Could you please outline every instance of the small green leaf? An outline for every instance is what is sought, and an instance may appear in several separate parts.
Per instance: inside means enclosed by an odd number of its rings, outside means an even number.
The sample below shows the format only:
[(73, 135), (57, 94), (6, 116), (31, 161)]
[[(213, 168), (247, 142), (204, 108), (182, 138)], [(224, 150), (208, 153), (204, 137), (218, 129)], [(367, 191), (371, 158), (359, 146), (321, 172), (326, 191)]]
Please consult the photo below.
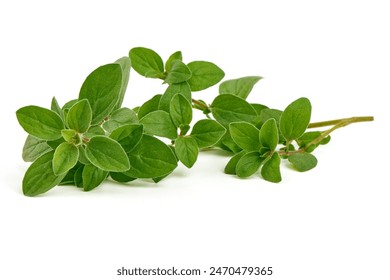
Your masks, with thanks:
[(191, 137), (178, 137), (175, 142), (175, 151), (178, 158), (187, 168), (191, 168), (193, 166), (197, 159), (199, 151), (198, 146), (196, 140)]
[(221, 69), (216, 65), (210, 62), (204, 61), (193, 61), (187, 65), (190, 70), (192, 75), (188, 82), (192, 91), (200, 91), (208, 88), (216, 84), (222, 80), (225, 74), (222, 69)]
[(114, 62), (121, 66), (122, 74), (122, 78), (121, 89), (119, 95), (118, 101), (115, 107), (114, 106), (114, 110), (119, 109), (122, 105), (126, 91), (128, 84), (130, 74), (131, 64), (129, 57), (123, 57)]
[(69, 170), (59, 184), (60, 185), (71, 185), (75, 186), (75, 179), (74, 181), (75, 174), (78, 168), (83, 165), (81, 163), (77, 163), (74, 167)]
[(160, 100), (162, 96), (163, 95), (159, 94), (154, 96), (150, 99), (151, 100), (146, 101), (139, 109), (137, 113), (139, 119), (143, 118), (145, 116), (151, 112), (159, 110), (159, 106)]
[(64, 120), (64, 116), (63, 111), (59, 105), (58, 102), (54, 96), (52, 99), (51, 106), (51, 110), (56, 113), (60, 116), (62, 120)]
[(135, 124), (139, 122), (136, 113), (132, 110), (128, 108), (124, 107), (113, 112), (107, 121), (103, 123), (103, 127), (106, 131), (111, 132), (117, 128), (124, 125), (131, 124)]
[(54, 154), (53, 161), (53, 168), (54, 174), (59, 175), (66, 173), (68, 171), (75, 166), (78, 160), (79, 156), (79, 151), (77, 147), (73, 144), (65, 142), (64, 142), (57, 147)]
[(90, 126), (90, 127), (87, 132), (83, 134), (84, 136), (88, 138), (92, 138), (96, 136), (103, 135), (104, 137), (105, 133), (105, 132), (103, 128), (99, 125), (93, 125), (95, 126)]
[(140, 121), (144, 126), (145, 133), (158, 136), (165, 137), (169, 139), (177, 139), (177, 127), (173, 123), (171, 119), (170, 114), (162, 110), (158, 110), (150, 113), (143, 117)]
[(150, 78), (164, 78), (164, 65), (162, 60), (160, 56), (153, 50), (141, 47), (137, 47), (130, 50), (129, 54), (133, 69), (142, 76)]
[(279, 135), (277, 126), (276, 121), (275, 119), (268, 119), (263, 125), (260, 130), (259, 137), (262, 146), (269, 148), (272, 151), (274, 151), (279, 141)]
[(83, 133), (87, 131), (91, 123), (92, 117), (92, 112), (91, 107), (87, 99), (83, 99), (74, 104), (69, 110), (66, 118), (66, 122), (69, 128), (73, 129), (80, 133)]
[(69, 142), (76, 145), (81, 144), (81, 142), (82, 140), (80, 135), (75, 130), (71, 129), (63, 129), (61, 132), (62, 135), (64, 140), (67, 142)]
[(177, 162), (176, 157), (173, 152), (168, 146), (158, 139), (152, 136), (147, 135), (143, 135), (142, 139), (129, 155), (129, 157), (131, 164), (131, 168), (126, 174), (131, 177), (140, 178), (153, 178), (162, 176), (167, 174), (173, 171), (177, 166)]
[(117, 141), (122, 146), (126, 153), (128, 153), (138, 144), (142, 137), (143, 133), (143, 125), (139, 124), (130, 124), (128, 125), (122, 126), (116, 129), (110, 134), (110, 138), (111, 138)]
[(173, 53), (168, 59), (165, 64), (165, 68), (168, 73), (171, 69), (173, 61), (177, 60), (182, 61), (182, 55), (181, 51), (176, 51), (178, 52)]
[(116, 141), (105, 136), (96, 136), (90, 140), (85, 150), (87, 157), (92, 164), (101, 169), (107, 171), (122, 172), (128, 170), (130, 166), (129, 160), (124, 150), (120, 144)]
[(261, 111), (260, 113), (261, 125), (265, 123), (267, 120), (271, 119), (275, 119), (277, 123), (278, 127), (279, 126), (280, 120), (282, 113), (282, 111), (276, 109), (272, 109), (266, 108), (262, 110)]
[(285, 139), (289, 141), (297, 139), (304, 133), (307, 128), (310, 121), (311, 113), (311, 106), (310, 101), (306, 98), (300, 98), (293, 102), (289, 105), (287, 107), (283, 112), (280, 121), (280, 126), (281, 132)]
[(253, 107), (257, 114), (257, 118), (256, 119), (253, 123), (254, 123), (256, 127), (260, 128), (262, 124), (261, 121), (261, 114), (264, 109), (269, 109), (268, 107), (262, 104), (252, 103), (249, 104)]
[(294, 166), (297, 171), (303, 172), (307, 171), (316, 167), (318, 161), (317, 161), (316, 157), (311, 154), (307, 153), (294, 153), (288, 157), (289, 162)]
[(34, 161), (27, 170), (24, 176), (23, 181), (23, 191), (24, 195), (29, 196), (35, 196), (46, 192), (51, 189), (62, 181), (66, 174), (58, 176), (54, 174), (52, 167), (52, 162), (54, 151), (51, 151), (44, 154)]
[(231, 123), (229, 126), (230, 133), (232, 138), (237, 145), (241, 148), (248, 152), (253, 151), (259, 151), (261, 147), (261, 144), (259, 138), (259, 130), (253, 125), (249, 123), (245, 122), (234, 122), (236, 123)]
[(273, 153), (271, 157), (266, 160), (261, 170), (261, 174), (264, 179), (270, 182), (272, 182), (276, 183), (281, 181), (282, 180), (280, 170), (280, 166), (281, 160), (277, 152)]
[(258, 76), (247, 76), (249, 77), (244, 77), (236, 79), (228, 80), (227, 80), (220, 84), (219, 89), (219, 94), (230, 94), (235, 95), (244, 99), (246, 99), (249, 94), (252, 90), (254, 86), (262, 77)]
[(90, 165), (86, 165), (83, 170), (82, 175), (83, 187), (84, 191), (89, 191), (95, 188), (101, 184), (107, 177), (108, 173), (107, 171), (104, 171), (91, 164)]
[(221, 148), (222, 149), (227, 151), (232, 152), (235, 154), (241, 152), (242, 150), (242, 148), (238, 146), (234, 140), (232, 139), (231, 134), (229, 130), (227, 130), (223, 137), (221, 139), (216, 145), (216, 146)]
[(110, 177), (115, 181), (122, 183), (124, 183), (136, 180), (136, 178), (131, 177), (127, 175), (126, 176), (126, 172), (110, 172)]
[(194, 126), (191, 132), (191, 136), (196, 140), (199, 148), (204, 148), (212, 146), (216, 144), (222, 137), (225, 133), (226, 129), (216, 121), (207, 119), (202, 119), (204, 120), (199, 120)]
[(164, 81), (164, 82), (169, 84), (180, 83), (184, 82), (190, 79), (191, 77), (191, 72), (189, 68), (180, 60), (176, 59), (171, 62), (170, 67), (171, 65), (169, 72), (167, 69), (167, 75)]
[(110, 114), (118, 103), (120, 98), (122, 83), (122, 69), (120, 65), (115, 63), (102, 66), (93, 71), (85, 80), (81, 88), (79, 96), (79, 100), (86, 99), (88, 100), (92, 110), (92, 124), (99, 124), (104, 118)]
[(225, 167), (224, 172), (227, 174), (236, 175), (236, 167), (238, 162), (241, 158), (242, 156), (246, 154), (246, 152), (245, 151), (241, 151), (233, 156), (229, 161)]
[(239, 122), (243, 121), (248, 122), (252, 122), (256, 120), (257, 114), (253, 107), (249, 103), (243, 99), (239, 97), (232, 95), (228, 94), (224, 94), (216, 97), (211, 105), (211, 109), (212, 113), (216, 120), (222, 124), (222, 125), (226, 126), (233, 122)]
[(180, 94), (176, 94), (172, 99), (171, 101), (170, 108), (170, 115), (173, 122), (176, 127), (178, 127), (181, 125), (188, 125), (191, 123), (192, 119), (192, 106), (184, 96)]
[(74, 181), (75, 185), (79, 188), (83, 188), (83, 180), (82, 176), (83, 170), (85, 167), (85, 165), (81, 165), (75, 172), (74, 177)]
[(25, 143), (23, 147), (22, 157), (25, 162), (32, 162), (34, 161), (42, 155), (51, 150), (53, 149), (47, 144), (46, 140), (39, 139), (31, 135), (28, 135), (26, 139)]
[(63, 105), (62, 110), (65, 111), (66, 109), (70, 109), (74, 104), (78, 102), (78, 99), (74, 99), (69, 101)]
[(263, 161), (259, 152), (255, 151), (244, 154), (238, 161), (236, 167), (236, 172), (237, 176), (241, 178), (245, 178), (250, 176), (257, 172), (261, 165)]
[(61, 131), (64, 127), (63, 121), (60, 116), (56, 113), (48, 109), (36, 106), (27, 106), (19, 109), (16, 113), (19, 123), (26, 132), (40, 139), (49, 140), (55, 140), (62, 137)]
[(174, 84), (170, 85), (162, 96), (160, 100), (159, 107), (159, 109), (164, 111), (169, 112), (172, 98), (176, 95), (179, 94), (183, 95), (188, 101), (190, 103), (192, 103), (191, 94), (191, 90), (187, 82), (182, 82), (184, 83)]
[(87, 165), (91, 164), (91, 163), (87, 157), (86, 156), (85, 150), (85, 146), (81, 145), (79, 147), (78, 145), (79, 153), (79, 162), (85, 165)]

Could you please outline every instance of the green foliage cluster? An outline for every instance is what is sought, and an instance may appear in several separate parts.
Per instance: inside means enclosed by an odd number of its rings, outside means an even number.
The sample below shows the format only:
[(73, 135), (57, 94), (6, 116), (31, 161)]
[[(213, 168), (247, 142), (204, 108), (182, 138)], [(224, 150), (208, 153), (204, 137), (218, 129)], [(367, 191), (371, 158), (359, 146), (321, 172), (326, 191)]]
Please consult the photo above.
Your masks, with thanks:
[[(225, 81), (219, 84), (219, 95), (209, 104), (193, 97), (193, 93), (204, 90), (219, 83), (226, 74), (216, 65), (207, 61), (184, 62), (180, 51), (174, 53), (164, 62), (156, 52), (150, 49), (139, 47), (130, 50), (128, 57), (123, 57), (114, 62), (97, 68), (84, 81), (77, 99), (71, 100), (61, 107), (53, 96), (50, 109), (34, 106), (27, 106), (17, 110), (16, 115), (21, 126), (28, 134), (23, 149), (23, 160), (32, 162), (23, 179), (23, 193), (28, 196), (35, 196), (46, 192), (57, 185), (74, 185), (88, 192), (109, 178), (123, 184), (141, 178), (149, 178), (157, 183), (175, 170), (179, 162), (191, 169), (202, 149), (218, 148), (232, 153), (232, 157), (225, 167), (225, 173), (248, 177), (259, 172), (264, 179), (271, 182), (281, 182), (280, 164), (282, 159), (287, 159), (297, 171), (307, 171), (317, 166), (317, 160), (312, 153), (319, 145), (327, 144), (330, 139), (329, 134), (335, 129), (353, 122), (372, 120), (372, 117), (360, 117), (310, 124), (311, 104), (307, 98), (299, 98), (286, 107), (283, 111), (247, 101), (248, 95), (261, 76), (250, 76)], [(137, 108), (131, 109), (122, 106), (131, 68), (144, 77), (159, 79), (168, 85), (164, 93), (156, 95)], [(193, 121), (193, 109), (204, 112), (205, 119)], [(306, 131), (311, 127), (326, 126), (333, 128), (323, 131)]]

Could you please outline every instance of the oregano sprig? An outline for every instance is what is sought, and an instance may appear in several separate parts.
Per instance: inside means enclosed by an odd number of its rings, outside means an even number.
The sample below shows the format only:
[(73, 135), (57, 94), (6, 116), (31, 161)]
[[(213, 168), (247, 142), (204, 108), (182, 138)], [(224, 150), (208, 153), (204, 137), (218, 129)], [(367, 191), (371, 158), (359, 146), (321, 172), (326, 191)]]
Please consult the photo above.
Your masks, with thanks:
[[(165, 60), (153, 50), (142, 47), (130, 49), (129, 56), (122, 57), (114, 62), (99, 67), (88, 75), (81, 87), (78, 97), (67, 102), (61, 107), (56, 98), (51, 99), (50, 109), (31, 105), (19, 109), (16, 113), (19, 123), (28, 134), (22, 153), (23, 161), (32, 162), (23, 179), (23, 193), (28, 196), (35, 196), (46, 192), (57, 185), (73, 185), (86, 191), (94, 189), (107, 179), (125, 183), (141, 179), (150, 179), (156, 183), (170, 175), (180, 163), (189, 168), (193, 167), (201, 151), (205, 149), (222, 149), (233, 155), (225, 167), (225, 173), (244, 178), (257, 174), (270, 182), (280, 182), (282, 178), (280, 165), (284, 158), (298, 171), (303, 172), (316, 167), (318, 161), (312, 153), (316, 148), (329, 142), (331, 133), (335, 130), (353, 123), (371, 121), (373, 117), (357, 117), (310, 123), (312, 107), (310, 101), (304, 97), (295, 100), (283, 110), (271, 108), (263, 104), (248, 102), (248, 97), (253, 88), (263, 78), (259, 76), (249, 76), (223, 81), (225, 73), (217, 65), (208, 61), (198, 60), (186, 63), (181, 52), (177, 50)], [(131, 68), (146, 78), (160, 79), (165, 89), (134, 109), (122, 107), (129, 80)], [(219, 83), (219, 93), (210, 103), (198, 98), (198, 92), (209, 88)], [(194, 119), (193, 109), (203, 111), (204, 119)], [(327, 126), (331, 128), (321, 131), (311, 129)]]

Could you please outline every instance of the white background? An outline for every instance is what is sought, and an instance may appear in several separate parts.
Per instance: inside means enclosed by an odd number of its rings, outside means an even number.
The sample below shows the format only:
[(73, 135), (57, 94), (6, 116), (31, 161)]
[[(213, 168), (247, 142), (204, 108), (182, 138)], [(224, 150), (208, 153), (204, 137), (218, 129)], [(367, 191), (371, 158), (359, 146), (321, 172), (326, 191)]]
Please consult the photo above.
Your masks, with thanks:
[[(265, 279), (390, 279), (389, 181), (388, 176), (389, 118), (388, 105), (390, 66), (389, 8), (386, 1), (209, 1), (0, 1), (0, 75), (1, 111), (0, 262), (0, 279), (158, 279), (154, 277), (116, 277), (116, 269), (123, 267), (166, 268), (170, 267), (207, 269), (212, 266), (273, 266), (274, 275)], [(211, 60), (225, 71), (227, 79), (250, 75), (260, 75), (266, 78), (257, 84), (248, 100), (281, 109), (300, 96), (307, 96), (313, 104), (312, 120), (316, 121), (360, 115), (375, 115), (375, 122), (356, 124), (335, 132), (330, 144), (317, 150), (315, 154), (319, 160), (318, 168), (303, 174), (294, 171), (285, 164), (282, 168), (283, 181), (278, 184), (269, 183), (256, 176), (243, 180), (222, 173), (229, 156), (216, 151), (202, 153), (195, 167), (189, 170), (182, 166), (171, 176), (157, 185), (146, 181), (136, 181), (125, 186), (108, 181), (92, 192), (85, 193), (73, 187), (57, 187), (46, 194), (35, 198), (24, 197), (21, 192), (21, 182), (28, 165), (21, 160), (21, 151), (26, 134), (16, 122), (15, 111), (19, 108), (31, 104), (48, 107), (52, 96), (56, 96), (61, 104), (76, 97), (83, 80), (94, 69), (128, 54), (129, 48), (142, 46), (154, 49), (165, 59), (174, 51), (182, 50), (185, 62), (196, 60)], [(143, 78), (133, 71), (124, 105), (132, 108), (164, 90), (161, 82)], [(217, 87), (193, 95), (210, 103), (217, 92)], [(214, 277), (205, 275), (197, 279), (256, 279), (256, 276)]]

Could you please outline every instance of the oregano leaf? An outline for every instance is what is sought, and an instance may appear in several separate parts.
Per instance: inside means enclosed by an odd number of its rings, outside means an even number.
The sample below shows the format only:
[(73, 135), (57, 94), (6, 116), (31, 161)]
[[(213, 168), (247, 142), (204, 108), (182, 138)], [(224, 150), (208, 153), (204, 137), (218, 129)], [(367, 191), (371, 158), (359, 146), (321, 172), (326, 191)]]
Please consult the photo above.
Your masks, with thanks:
[(152, 78), (159, 78), (164, 79), (164, 65), (162, 60), (160, 56), (154, 51), (150, 49), (141, 47), (137, 47), (130, 50), (129, 55), (132, 65), (133, 69), (139, 74), (145, 77)]
[(170, 115), (173, 122), (176, 127), (178, 127), (181, 125), (188, 125), (191, 123), (192, 119), (192, 106), (184, 96), (180, 94), (176, 94), (172, 99), (171, 101), (170, 108)]
[(122, 105), (127, 88), (129, 80), (130, 75), (131, 63), (129, 57), (123, 57), (119, 59), (114, 62), (118, 64), (121, 66), (122, 73), (122, 77), (121, 88), (119, 93), (119, 97), (117, 103), (114, 108), (114, 110), (119, 109)]
[(165, 69), (168, 73), (169, 72), (171, 71), (172, 63), (176, 60), (182, 61), (183, 57), (182, 59), (182, 52), (180, 51), (176, 51), (178, 52), (175, 52), (171, 55), (170, 56), (166, 62), (165, 65)]
[(31, 135), (36, 137), (40, 139), (49, 140), (54, 140), (58, 139), (62, 137), (61, 131), (64, 127), (63, 121), (60, 116), (56, 113), (48, 109), (36, 106), (28, 106), (18, 109), (16, 113), (19, 123), (25, 131)]
[(112, 132), (109, 137), (115, 140), (122, 146), (126, 153), (127, 153), (131, 152), (134, 147), (137, 146), (143, 135), (143, 125), (141, 124), (128, 124), (130, 125), (126, 125), (119, 127)]
[(142, 118), (151, 112), (159, 110), (159, 108), (160, 100), (162, 96), (161, 94), (157, 94), (147, 101), (141, 106), (140, 107), (137, 113), (138, 118), (140, 119)]
[(176, 139), (177, 135), (177, 128), (172, 121), (170, 114), (166, 112), (161, 110), (157, 110), (150, 113), (143, 117), (140, 121), (144, 126), (145, 133), (158, 136), (165, 137), (169, 139)]
[(316, 166), (318, 161), (317, 160), (315, 156), (309, 153), (295, 153), (289, 156), (288, 157), (288, 161), (293, 165), (295, 169), (301, 172), (304, 172), (312, 169)]
[(103, 123), (103, 127), (107, 132), (111, 132), (117, 128), (128, 124), (137, 124), (139, 121), (137, 116), (135, 112), (128, 108), (124, 107), (114, 111), (108, 118), (108, 120)]
[(239, 159), (236, 166), (236, 170), (235, 170), (238, 177), (245, 178), (250, 176), (257, 172), (261, 165), (264, 159), (262, 158), (261, 157), (260, 153), (256, 151), (252, 151), (244, 154)]
[(53, 149), (47, 144), (46, 140), (39, 139), (31, 135), (28, 135), (24, 144), (23, 148), (22, 157), (25, 162), (32, 162), (34, 161), (42, 155), (49, 151)]
[(213, 63), (205, 61), (193, 61), (187, 65), (190, 70), (192, 74), (191, 78), (188, 80), (189, 86), (190, 84), (191, 91), (200, 91), (208, 88), (216, 84), (222, 80), (225, 74), (218, 66)]
[(129, 157), (131, 164), (131, 168), (125, 173), (129, 176), (136, 178), (153, 178), (163, 176), (173, 171), (177, 166), (177, 162), (176, 157), (170, 148), (160, 140), (152, 136), (148, 135), (143, 135), (142, 139), (134, 149), (129, 153)]
[(275, 151), (270, 158), (266, 159), (263, 166), (261, 170), (261, 174), (264, 179), (270, 182), (277, 183), (281, 181), (282, 180), (280, 170), (280, 165), (281, 161), (280, 156)]
[(224, 172), (227, 174), (236, 175), (236, 169), (238, 161), (248, 152), (245, 151), (241, 151), (233, 156), (229, 161), (225, 167)]
[(177, 83), (181, 83), (186, 81), (190, 79), (192, 74), (191, 73), (190, 69), (181, 60), (175, 59), (177, 60), (173, 60), (170, 64), (170, 68), (171, 69), (167, 70), (167, 75), (164, 81), (166, 83), (170, 84)]
[(88, 75), (81, 88), (79, 95), (79, 100), (86, 99), (88, 100), (92, 110), (92, 124), (98, 124), (107, 116), (111, 113), (117, 104), (120, 97), (122, 85), (122, 69), (120, 65), (116, 63), (101, 66)]
[(55, 186), (59, 184), (66, 174), (63, 174), (59, 176), (55, 175), (52, 168), (52, 162), (54, 151), (51, 151), (44, 154), (34, 161), (27, 170), (24, 176), (23, 181), (23, 191), (24, 195), (29, 196), (35, 196), (47, 192)]
[(79, 151), (77, 147), (73, 144), (66, 142), (64, 142), (57, 147), (54, 153), (53, 160), (53, 171), (55, 175), (60, 175), (65, 173), (75, 166), (78, 160), (79, 156)]
[(259, 130), (253, 125), (249, 123), (245, 122), (234, 122), (236, 123), (231, 123), (229, 126), (230, 134), (235, 143), (241, 148), (249, 152), (250, 151), (259, 151), (261, 147), (261, 145), (259, 137)]
[(196, 161), (198, 156), (199, 150), (197, 143), (195, 139), (189, 136), (185, 137), (178, 137), (175, 142), (175, 148), (176, 154), (178, 158), (187, 168), (191, 168), (194, 164)]
[(259, 134), (259, 138), (262, 146), (266, 147), (272, 151), (274, 151), (279, 141), (279, 135), (277, 126), (276, 121), (275, 119), (268, 119), (263, 125), (260, 130)]
[(169, 86), (161, 97), (159, 105), (159, 109), (164, 111), (169, 112), (172, 98), (176, 95), (179, 94), (183, 95), (188, 101), (190, 104), (191, 102), (191, 90), (187, 82), (182, 82), (184, 83), (173, 84)]
[(83, 99), (74, 104), (69, 110), (66, 119), (67, 126), (72, 129), (80, 133), (83, 133), (87, 131), (91, 123), (92, 119), (92, 110), (90, 105), (87, 99)]
[(96, 136), (90, 140), (86, 147), (85, 152), (86, 156), (91, 163), (97, 167), (105, 171), (123, 172), (130, 168), (130, 163), (125, 151), (120, 144), (116, 141), (112, 139), (105, 136)]
[(192, 130), (190, 135), (195, 139), (197, 143), (199, 148), (203, 148), (210, 147), (216, 144), (222, 137), (225, 134), (226, 130), (222, 125), (217, 122), (213, 120), (207, 119), (203, 119), (205, 120), (200, 120), (196, 123), (195, 124)]
[(89, 191), (97, 187), (98, 186), (107, 178), (108, 172), (101, 169), (91, 164), (85, 166), (82, 172), (82, 176), (83, 186), (84, 191)]
[(236, 79), (228, 80), (227, 80), (220, 84), (219, 89), (219, 94), (230, 94), (235, 95), (244, 99), (246, 99), (252, 90), (254, 86), (262, 77), (258, 76), (247, 76), (249, 77), (244, 77)]
[(281, 116), (280, 123), (280, 129), (282, 134), (287, 141), (298, 139), (305, 131), (309, 124), (311, 115), (311, 106), (310, 101), (306, 98), (299, 98), (293, 102), (289, 105), (287, 107), (283, 112)]
[(257, 117), (257, 113), (249, 103), (245, 100), (239, 97), (232, 95), (228, 94), (224, 94), (216, 97), (211, 105), (211, 111), (215, 119), (222, 124), (226, 126), (233, 122), (239, 122), (243, 121), (248, 122), (253, 122)]

